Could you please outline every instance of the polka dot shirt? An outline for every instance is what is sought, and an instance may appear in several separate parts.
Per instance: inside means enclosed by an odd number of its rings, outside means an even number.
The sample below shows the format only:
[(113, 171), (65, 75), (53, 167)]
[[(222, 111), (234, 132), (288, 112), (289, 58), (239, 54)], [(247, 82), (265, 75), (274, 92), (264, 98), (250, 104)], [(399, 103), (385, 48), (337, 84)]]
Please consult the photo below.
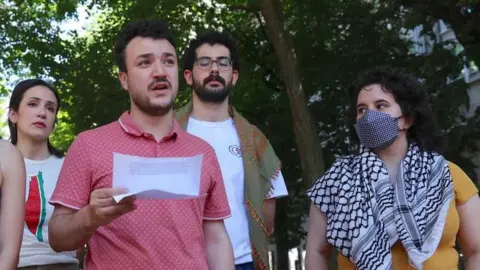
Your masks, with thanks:
[(88, 204), (91, 192), (96, 189), (112, 187), (112, 161), (114, 152), (124, 154), (147, 157), (189, 157), (203, 154), (201, 178), (200, 197), (185, 200), (140, 199), (136, 201), (137, 209), (116, 219), (109, 224), (99, 228), (89, 240), (85, 269), (176, 269), (189, 270), (208, 269), (202, 227), (204, 219), (213, 220), (223, 220), (231, 215), (228, 204), (220, 168), (214, 151), (210, 145), (201, 139), (183, 131), (174, 119), (172, 131), (158, 143), (151, 134), (144, 133), (134, 122), (126, 111), (118, 121), (95, 129), (80, 133), (72, 144), (65, 159), (56, 188), (49, 203), (53, 204), (75, 209), (80, 209)]

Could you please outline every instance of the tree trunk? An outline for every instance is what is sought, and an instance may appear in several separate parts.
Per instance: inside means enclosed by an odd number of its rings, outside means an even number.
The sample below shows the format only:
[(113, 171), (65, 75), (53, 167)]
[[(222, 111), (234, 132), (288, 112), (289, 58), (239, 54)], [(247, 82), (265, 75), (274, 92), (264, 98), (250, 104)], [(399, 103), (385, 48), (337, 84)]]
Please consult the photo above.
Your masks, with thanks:
[(303, 245), (303, 241), (300, 246), (297, 249), (297, 254), (298, 256), (295, 267), (296, 267), (295, 270), (303, 270), (304, 266), (304, 262), (303, 253), (304, 250)]
[(275, 270), (289, 270), (289, 259), (288, 255), (289, 249), (288, 244), (284, 241), (284, 237), (277, 239), (276, 244), (276, 256), (277, 266)]
[[(306, 99), (301, 80), (298, 72), (296, 55), (292, 38), (284, 26), (282, 5), (280, 0), (262, 0), (258, 2), (250, 1), (248, 5), (233, 5), (229, 7), (232, 9), (239, 9), (251, 12), (256, 12), (260, 11), (265, 21), (265, 29), (267, 37), (274, 50), (282, 72), (293, 118), (293, 126), (302, 172), (302, 179), (306, 186), (310, 187), (312, 183), (324, 172), (324, 163), (322, 150), (313, 120), (308, 110)], [(276, 237), (276, 270), (289, 270), (289, 260), (288, 255), (289, 245), (285, 235)], [(278, 235), (278, 229), (275, 234)]]
[(324, 164), (321, 146), (313, 120), (308, 110), (306, 99), (297, 66), (297, 60), (292, 38), (284, 26), (282, 5), (280, 0), (262, 0), (260, 6), (260, 10), (265, 22), (265, 27), (268, 38), (273, 47), (282, 72), (287, 93), (289, 97), (291, 111), (293, 118), (293, 125), (302, 171), (302, 178), (308, 187), (324, 172)]
[(275, 229), (274, 233), (275, 237), (276, 253), (276, 267), (271, 270), (276, 270), (283, 269), (288, 270), (289, 262), (288, 254), (288, 250), (292, 247), (292, 243), (290, 243), (289, 239), (287, 226), (284, 224), (287, 217), (287, 204), (286, 200), (277, 200), (276, 206), (275, 221)]

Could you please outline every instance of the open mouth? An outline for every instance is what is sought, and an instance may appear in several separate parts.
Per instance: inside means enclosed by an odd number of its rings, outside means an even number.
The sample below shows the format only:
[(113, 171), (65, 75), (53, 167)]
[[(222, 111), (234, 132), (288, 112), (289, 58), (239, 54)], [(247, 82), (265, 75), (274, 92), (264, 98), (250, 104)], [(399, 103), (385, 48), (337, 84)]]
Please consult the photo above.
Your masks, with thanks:
[(157, 83), (159, 84), (155, 84), (151, 89), (153, 91), (157, 91), (168, 90), (170, 88), (168, 83)]
[(218, 81), (211, 81), (206, 84), (213, 87), (221, 87), (222, 85), (222, 83)]

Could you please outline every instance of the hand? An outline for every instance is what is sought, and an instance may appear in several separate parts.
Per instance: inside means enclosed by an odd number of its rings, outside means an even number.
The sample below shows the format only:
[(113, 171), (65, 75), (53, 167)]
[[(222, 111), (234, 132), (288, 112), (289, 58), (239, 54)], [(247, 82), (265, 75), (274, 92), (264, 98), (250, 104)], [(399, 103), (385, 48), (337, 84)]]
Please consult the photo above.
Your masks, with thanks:
[(101, 189), (97, 189), (92, 192), (90, 196), (89, 209), (90, 207), (90, 224), (94, 227), (98, 227), (106, 225), (118, 217), (127, 213), (135, 209), (136, 207), (134, 203), (135, 201), (135, 196), (130, 196), (122, 199), (120, 202), (116, 203), (113, 198), (113, 196), (123, 194), (127, 192), (126, 190), (117, 188), (103, 188)]

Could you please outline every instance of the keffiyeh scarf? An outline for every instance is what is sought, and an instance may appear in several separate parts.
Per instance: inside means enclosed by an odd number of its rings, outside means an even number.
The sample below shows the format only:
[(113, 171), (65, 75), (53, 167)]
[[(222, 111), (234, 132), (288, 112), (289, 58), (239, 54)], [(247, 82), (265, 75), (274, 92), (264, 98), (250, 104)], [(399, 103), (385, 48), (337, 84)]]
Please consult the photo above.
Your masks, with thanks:
[(327, 217), (327, 240), (355, 265), (358, 270), (383, 269), (392, 269), (391, 247), (399, 239), (407, 251), (410, 264), (417, 269), (421, 269), (424, 262), (435, 252), (442, 235), (450, 203), (453, 197), (453, 184), (447, 161), (438, 153), (421, 151), (416, 144), (411, 144), (406, 156), (400, 166), (397, 182), (393, 183), (383, 162), (369, 149), (362, 147), (358, 155), (338, 158), (329, 169), (306, 193)]

